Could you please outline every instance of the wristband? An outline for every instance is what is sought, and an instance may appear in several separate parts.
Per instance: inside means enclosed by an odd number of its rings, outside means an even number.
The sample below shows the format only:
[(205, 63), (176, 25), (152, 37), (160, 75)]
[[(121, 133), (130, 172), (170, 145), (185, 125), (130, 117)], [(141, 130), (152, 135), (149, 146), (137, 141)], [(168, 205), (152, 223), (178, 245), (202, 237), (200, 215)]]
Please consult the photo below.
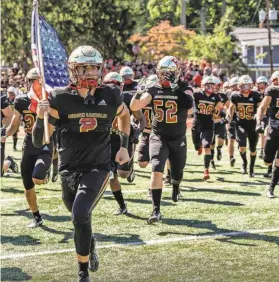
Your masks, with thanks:
[(139, 100), (141, 98), (142, 94), (143, 93), (136, 93), (135, 98), (135, 99)]
[(129, 140), (129, 136), (123, 132), (121, 132), (120, 137), (120, 147), (122, 147), (126, 149), (128, 149)]

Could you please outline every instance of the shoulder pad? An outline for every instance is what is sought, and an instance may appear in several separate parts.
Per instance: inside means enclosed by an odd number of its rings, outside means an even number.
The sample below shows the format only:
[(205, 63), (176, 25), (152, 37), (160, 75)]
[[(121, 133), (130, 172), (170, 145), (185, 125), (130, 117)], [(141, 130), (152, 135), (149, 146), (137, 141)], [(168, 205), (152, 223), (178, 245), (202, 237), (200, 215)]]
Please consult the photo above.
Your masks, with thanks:
[(279, 86), (273, 85), (271, 85), (267, 87), (266, 92), (273, 91), (279, 91)]
[(23, 93), (21, 94), (20, 94), (16, 96), (14, 101), (16, 101), (24, 99), (29, 99), (28, 94), (29, 93)]

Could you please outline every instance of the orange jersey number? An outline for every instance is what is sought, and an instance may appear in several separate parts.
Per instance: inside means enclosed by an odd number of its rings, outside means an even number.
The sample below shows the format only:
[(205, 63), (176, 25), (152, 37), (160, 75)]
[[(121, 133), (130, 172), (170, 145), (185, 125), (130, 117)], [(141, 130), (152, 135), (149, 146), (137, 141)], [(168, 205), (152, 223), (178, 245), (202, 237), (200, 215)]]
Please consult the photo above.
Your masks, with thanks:
[(32, 134), (32, 130), (35, 122), (35, 118), (34, 115), (30, 114), (26, 114), (24, 115), (25, 129), (26, 133), (31, 134)]
[(212, 115), (214, 111), (215, 107), (215, 106), (211, 104), (207, 105), (204, 103), (199, 103), (198, 105), (199, 113), (206, 115)]
[(151, 110), (147, 109), (145, 109), (143, 113), (145, 117), (146, 121), (146, 126), (145, 127), (149, 129), (150, 127), (151, 129), (151, 121), (150, 114)]
[(240, 106), (237, 106), (238, 117), (241, 119), (245, 119), (249, 120), (253, 119), (254, 107), (255, 106), (250, 105), (246, 106), (246, 107), (242, 105), (238, 105)]
[[(165, 107), (167, 108), (166, 113), (166, 123), (177, 123), (177, 116), (176, 114), (178, 109), (177, 107), (177, 103), (174, 101), (169, 100), (165, 102)], [(158, 120), (156, 121), (162, 122), (164, 119), (165, 114), (164, 110), (159, 107), (162, 107), (164, 105), (164, 101), (162, 100), (154, 100), (154, 104), (155, 118)]]

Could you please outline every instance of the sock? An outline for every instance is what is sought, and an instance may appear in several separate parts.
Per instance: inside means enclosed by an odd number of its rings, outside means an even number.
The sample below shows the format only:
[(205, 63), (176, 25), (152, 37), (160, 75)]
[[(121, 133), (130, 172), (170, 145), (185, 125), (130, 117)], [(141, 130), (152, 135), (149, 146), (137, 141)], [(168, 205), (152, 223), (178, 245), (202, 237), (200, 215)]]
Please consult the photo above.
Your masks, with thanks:
[(160, 206), (162, 191), (162, 189), (151, 189), (152, 199), (153, 205), (153, 209), (159, 212), (160, 210)]
[(250, 155), (250, 170), (254, 170), (255, 162), (256, 158), (256, 154), (255, 156)]
[(120, 208), (124, 208), (125, 206), (125, 204), (123, 196), (121, 189), (117, 191), (112, 192), (114, 193), (113, 194), (120, 207)]
[(41, 215), (38, 209), (36, 212), (33, 212), (33, 215), (36, 220), (37, 220), (41, 219)]
[(13, 147), (15, 150), (16, 147), (18, 138), (13, 138)]
[(205, 169), (209, 169), (210, 161), (211, 159), (211, 155), (204, 155), (204, 165)]
[(211, 160), (215, 160), (214, 159), (215, 150), (213, 149), (211, 149)]
[(271, 178), (270, 188), (274, 189), (278, 182), (279, 178), (279, 167), (275, 165), (272, 172), (272, 180)]
[(230, 155), (230, 159), (233, 159), (234, 158), (233, 154), (231, 157)]
[(240, 155), (243, 161), (243, 164), (246, 165), (247, 165), (247, 159), (246, 152), (242, 153), (240, 151)]
[(222, 150), (220, 149), (224, 146), (222, 145), (218, 145), (217, 148), (217, 150)]
[(88, 272), (89, 262), (81, 263), (83, 262), (78, 262), (79, 270), (80, 271), (87, 272), (88, 275)]

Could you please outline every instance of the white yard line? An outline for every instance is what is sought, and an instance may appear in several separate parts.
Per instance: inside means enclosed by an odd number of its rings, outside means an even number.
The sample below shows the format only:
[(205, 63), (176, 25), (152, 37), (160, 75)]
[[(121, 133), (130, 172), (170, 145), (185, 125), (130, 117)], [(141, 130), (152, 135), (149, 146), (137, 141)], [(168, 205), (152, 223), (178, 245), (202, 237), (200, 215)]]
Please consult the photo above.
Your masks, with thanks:
[[(161, 244), (174, 243), (184, 241), (206, 240), (209, 239), (216, 239), (224, 237), (229, 237), (248, 236), (252, 234), (261, 234), (265, 233), (278, 232), (279, 228), (271, 228), (269, 229), (248, 230), (246, 231), (235, 231), (229, 232), (219, 233), (208, 235), (198, 235), (179, 237), (170, 238), (154, 240), (142, 241), (136, 241), (128, 243), (119, 244), (101, 245), (97, 246), (98, 249), (116, 248), (120, 248), (133, 246), (150, 245), (157, 245)], [(54, 250), (37, 252), (23, 253), (13, 254), (1, 256), (0, 259), (4, 260), (13, 259), (18, 259), (28, 257), (34, 257), (46, 255), (58, 254), (65, 253), (73, 252), (76, 250), (73, 248), (68, 248), (70, 249)]]
[[(236, 187), (239, 185), (235, 184), (231, 184), (227, 185), (211, 186), (210, 185), (204, 186), (197, 186), (196, 189), (205, 189), (210, 188), (215, 189), (227, 187)], [(0, 203), (4, 203), (21, 201), (25, 201), (26, 199), (23, 197), (17, 197), (19, 198), (14, 198), (0, 199)], [(147, 193), (147, 189), (131, 190), (126, 190), (125, 192), (125, 188), (122, 190), (123, 194), (132, 194), (143, 193)], [(62, 194), (54, 194), (56, 195), (42, 196), (37, 196), (37, 199), (42, 199), (61, 198), (62, 196)], [(113, 192), (109, 191), (105, 191), (104, 196), (111, 196)], [(164, 187), (163, 192), (168, 192), (173, 190), (170, 188), (165, 188)], [(189, 188), (186, 186), (181, 186), (182, 189)]]

